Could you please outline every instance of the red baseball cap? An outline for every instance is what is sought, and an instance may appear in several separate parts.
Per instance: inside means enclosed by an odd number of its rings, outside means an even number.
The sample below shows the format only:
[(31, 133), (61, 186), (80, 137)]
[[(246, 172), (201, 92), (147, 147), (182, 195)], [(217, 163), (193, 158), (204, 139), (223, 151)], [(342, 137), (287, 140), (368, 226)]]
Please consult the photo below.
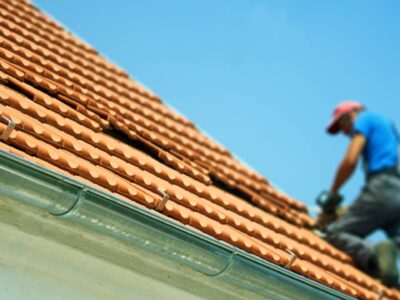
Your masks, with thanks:
[(326, 129), (328, 133), (333, 135), (338, 133), (340, 129), (339, 126), (338, 122), (339, 120), (344, 114), (349, 113), (357, 109), (363, 109), (364, 105), (356, 101), (351, 100), (347, 100), (337, 105), (335, 109), (332, 114), (332, 118), (329, 124)]

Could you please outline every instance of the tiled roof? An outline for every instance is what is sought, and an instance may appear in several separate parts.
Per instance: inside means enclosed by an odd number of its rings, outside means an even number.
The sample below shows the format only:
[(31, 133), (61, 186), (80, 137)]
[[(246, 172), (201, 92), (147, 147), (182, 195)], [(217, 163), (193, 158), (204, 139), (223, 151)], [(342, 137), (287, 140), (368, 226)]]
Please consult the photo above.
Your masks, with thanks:
[[(0, 148), (59, 173), (72, 177), (138, 205), (197, 230), (328, 286), (360, 299), (400, 299), (400, 292), (387, 288), (354, 267), (350, 257), (330, 245), (311, 231), (316, 222), (308, 215), (305, 205), (274, 188), (266, 179), (238, 161), (224, 148), (201, 133), (194, 124), (165, 105), (158, 96), (130, 78), (127, 73), (100, 56), (95, 49), (69, 34), (64, 28), (41, 12), (27, 1), (0, 0), (0, 112), (1, 116), (0, 131), (3, 135)], [(15, 122), (15, 128), (9, 127), (7, 118)]]

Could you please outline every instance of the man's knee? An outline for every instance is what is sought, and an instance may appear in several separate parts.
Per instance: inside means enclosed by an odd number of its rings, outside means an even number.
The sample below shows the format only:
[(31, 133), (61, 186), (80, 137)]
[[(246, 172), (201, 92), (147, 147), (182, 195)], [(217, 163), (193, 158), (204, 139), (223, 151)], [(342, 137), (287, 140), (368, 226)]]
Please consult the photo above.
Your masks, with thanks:
[(340, 226), (333, 226), (333, 227), (329, 229), (326, 236), (326, 240), (334, 246), (346, 252), (347, 249), (353, 245), (354, 241), (360, 242), (359, 241), (363, 239), (358, 236), (353, 234)]
[(332, 229), (328, 231), (326, 235), (326, 240), (330, 243), (338, 248), (342, 248), (344, 241), (343, 234), (345, 233), (339, 230)]

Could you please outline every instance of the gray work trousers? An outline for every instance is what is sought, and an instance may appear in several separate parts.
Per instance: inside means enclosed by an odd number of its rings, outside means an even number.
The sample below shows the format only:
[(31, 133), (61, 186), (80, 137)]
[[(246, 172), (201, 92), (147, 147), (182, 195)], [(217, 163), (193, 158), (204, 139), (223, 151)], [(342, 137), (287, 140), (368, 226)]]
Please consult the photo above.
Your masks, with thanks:
[(375, 271), (370, 269), (370, 261), (372, 246), (364, 238), (374, 231), (380, 229), (384, 230), (388, 237), (392, 239), (400, 250), (400, 178), (394, 175), (380, 174), (369, 180), (356, 201), (351, 205), (346, 213), (334, 222), (327, 236), (328, 241), (335, 246), (351, 256), (357, 266), (368, 273)]

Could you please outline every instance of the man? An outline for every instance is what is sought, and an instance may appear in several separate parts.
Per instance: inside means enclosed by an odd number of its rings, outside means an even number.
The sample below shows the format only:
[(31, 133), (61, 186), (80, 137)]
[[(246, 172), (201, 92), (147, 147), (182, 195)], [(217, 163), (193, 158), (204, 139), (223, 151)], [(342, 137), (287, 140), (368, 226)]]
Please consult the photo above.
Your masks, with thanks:
[[(398, 271), (396, 266), (397, 252), (396, 245), (400, 250), (400, 176), (398, 172), (398, 136), (394, 125), (382, 116), (368, 110), (360, 103), (352, 101), (347, 101), (338, 105), (334, 111), (332, 119), (327, 129), (328, 133), (333, 135), (341, 132), (350, 137), (351, 140), (347, 151), (337, 170), (333, 183), (329, 191), (325, 193), (331, 202), (338, 203), (340, 198), (339, 193), (341, 188), (351, 176), (358, 162), (362, 156), (366, 178), (366, 184), (356, 201), (351, 205), (347, 211), (334, 222), (328, 232), (327, 239), (334, 245), (351, 256), (358, 267), (373, 276), (380, 278), (383, 283), (389, 286), (396, 286), (398, 282)], [(377, 229), (383, 229), (389, 238), (373, 247), (364, 238)]]

